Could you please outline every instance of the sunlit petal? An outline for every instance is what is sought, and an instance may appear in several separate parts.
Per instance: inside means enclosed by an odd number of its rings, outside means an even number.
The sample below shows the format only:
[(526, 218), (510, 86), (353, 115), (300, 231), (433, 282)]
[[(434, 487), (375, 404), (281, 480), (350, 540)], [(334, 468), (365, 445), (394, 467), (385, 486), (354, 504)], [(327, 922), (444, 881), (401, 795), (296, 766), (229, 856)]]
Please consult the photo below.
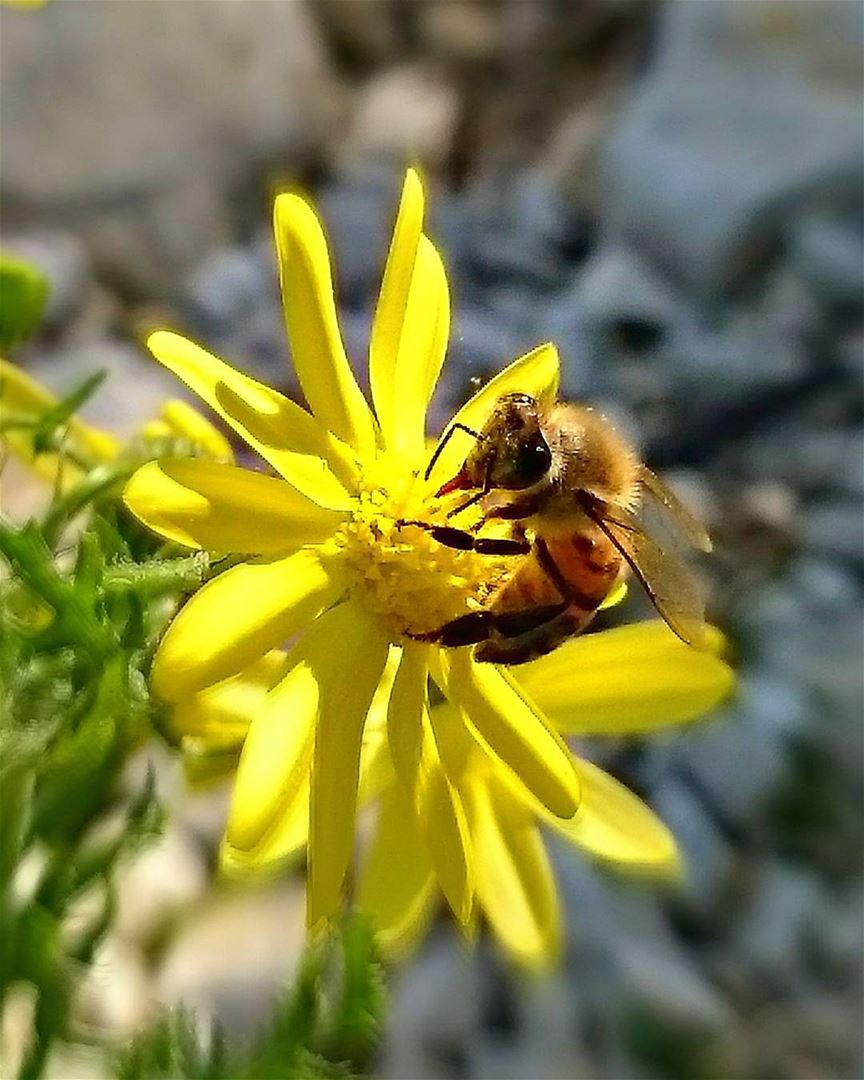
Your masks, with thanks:
[(200, 459), (186, 458), (148, 462), (135, 473), (124, 490), (123, 498), (130, 510), (146, 525), (161, 535), (182, 545), (219, 553), (270, 554), (284, 553), (307, 544), (322, 542), (331, 536), (345, 515), (324, 509), (283, 480), (226, 464)]
[[(499, 397), (506, 393), (517, 392), (528, 394), (544, 402), (551, 402), (557, 396), (560, 364), (557, 350), (553, 344), (543, 344), (516, 360), (492, 379), (480, 390), (456, 413), (450, 426), (457, 423), (479, 431)], [(449, 442), (441, 454), (428, 482), (433, 489), (438, 487), (457, 472), (473, 443), (468, 435), (457, 433)]]
[(582, 786), (582, 801), (575, 817), (565, 822), (547, 815), (546, 819), (565, 837), (597, 857), (631, 870), (642, 870), (669, 877), (677, 877), (681, 868), (679, 853), (673, 836), (660, 819), (632, 792), (592, 763), (575, 759)]
[(205, 417), (187, 402), (181, 399), (171, 399), (162, 406), (161, 417), (172, 433), (190, 441), (214, 461), (233, 462), (234, 457), (231, 445), (222, 433)]
[(495, 934), (514, 960), (533, 970), (547, 967), (558, 951), (560, 940), (560, 918), (554, 878), (535, 819), (529, 808), (514, 798), (508, 788), (490, 781), (486, 783), (473, 780), (466, 786), (465, 795), (471, 831), (474, 843), (478, 900)]
[(277, 197), (274, 208), (274, 227), (286, 324), (297, 375), (312, 412), (322, 425), (364, 456), (372, 455), (375, 444), (375, 434), (371, 413), (352, 371), (345, 352), (337, 320), (327, 243), (321, 226), (312, 208), (297, 195), (286, 193)]
[(422, 235), (423, 195), (419, 177), (410, 169), (406, 177), (370, 340), (370, 378), (375, 405), (385, 445), (400, 451), (412, 459), (421, 456), (424, 448), (425, 412), (443, 362), (449, 331), (449, 295), (445, 271), (440, 257), (429, 239)]
[(421, 181), (415, 170), (409, 169), (406, 174), (370, 336), (369, 357), (370, 384), (376, 412), (386, 446), (393, 445), (396, 413), (395, 382), (396, 362), (402, 338), (409, 293), (423, 224), (424, 199)]
[[(579, 734), (625, 734), (646, 732), (698, 718), (729, 694), (735, 681), (732, 670), (714, 654), (684, 645), (659, 619), (575, 638), (548, 655), (519, 668), (515, 676), (560, 732)], [(722, 647), (722, 636), (709, 628), (708, 642), (716, 651)]]
[(511, 770), (513, 777), (554, 814), (563, 818), (573, 817), (579, 803), (579, 784), (570, 754), (560, 737), (548, 727), (542, 715), (504, 672), (491, 665), (473, 663), (469, 649), (453, 649), (441, 654), (442, 672), (445, 684), (442, 688), (450, 701), (461, 709), (466, 719), (486, 747)]
[(299, 631), (339, 597), (345, 587), (340, 565), (316, 548), (307, 548), (285, 558), (237, 565), (210, 581), (186, 603), (169, 627), (154, 657), (151, 682), (157, 695), (171, 702), (236, 674)]
[(240, 673), (180, 700), (168, 712), (168, 728), (177, 737), (192, 737), (204, 744), (215, 746), (241, 744), (252, 720), (262, 705), (267, 694), (279, 679), (285, 667), (286, 655), (285, 650), (273, 649)]
[(376, 828), (364, 854), (359, 873), (356, 901), (358, 907), (373, 919), (378, 933), (378, 941), (385, 954), (393, 958), (403, 958), (426, 928), (431, 917), (436, 890), (436, 881), (431, 862), (418, 831), (416, 819), (407, 796), (401, 786), (394, 785), (383, 794), (380, 803)]
[(420, 831), (433, 862), (443, 891), (458, 919), (464, 923), (470, 915), (473, 892), (470, 851), (470, 839), (459, 794), (443, 771), (427, 710), (426, 695), (428, 663), (427, 659), (428, 647), (411, 645), (405, 648), (391, 695), (388, 722), (388, 741), (396, 775), (408, 798), (410, 807), (420, 824)]
[(310, 803), (309, 848), (307, 889), (307, 920), (310, 927), (330, 916), (339, 905), (343, 881), (352, 855), (361, 748), (364, 722), (387, 659), (389, 644), (377, 624), (356, 603), (348, 602), (326, 615), (326, 636), (320, 650), (304, 664), (315, 687), (316, 730)]
[(156, 359), (174, 373), (217, 413), (284, 478), (310, 498), (327, 508), (342, 509), (351, 504), (345, 488), (351, 489), (356, 482), (357, 468), (350, 450), (330, 434), (307, 412), (274, 390), (245, 375), (180, 335), (167, 331), (157, 331), (148, 338), (147, 344)]

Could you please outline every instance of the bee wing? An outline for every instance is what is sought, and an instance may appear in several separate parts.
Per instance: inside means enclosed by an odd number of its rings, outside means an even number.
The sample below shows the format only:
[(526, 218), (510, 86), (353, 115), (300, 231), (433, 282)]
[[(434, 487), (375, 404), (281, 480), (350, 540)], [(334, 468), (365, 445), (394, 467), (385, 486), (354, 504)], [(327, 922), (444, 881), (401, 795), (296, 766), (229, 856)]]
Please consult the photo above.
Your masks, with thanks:
[(663, 548), (645, 532), (641, 523), (634, 515), (619, 507), (611, 507), (595, 500), (588, 510), (590, 516), (618, 550), (642, 585), (655, 608), (674, 633), (686, 643), (698, 648), (706, 647), (704, 612), (704, 601), (700, 587), (684, 563), (676, 556)]
[(712, 550), (711, 541), (704, 527), (660, 478), (644, 465), (639, 467), (639, 477), (644, 502), (646, 494), (662, 506), (674, 520), (690, 544), (696, 548), (707, 553)]

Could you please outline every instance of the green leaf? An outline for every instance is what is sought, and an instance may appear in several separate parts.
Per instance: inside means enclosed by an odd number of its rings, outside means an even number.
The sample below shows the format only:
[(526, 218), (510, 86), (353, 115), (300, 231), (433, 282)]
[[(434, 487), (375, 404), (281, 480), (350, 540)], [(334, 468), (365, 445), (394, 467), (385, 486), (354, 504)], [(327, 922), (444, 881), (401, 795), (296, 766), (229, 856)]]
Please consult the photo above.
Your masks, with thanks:
[(49, 289), (47, 279), (37, 268), (25, 261), (4, 253), (0, 253), (0, 350), (7, 350), (23, 342), (35, 332), (41, 320)]

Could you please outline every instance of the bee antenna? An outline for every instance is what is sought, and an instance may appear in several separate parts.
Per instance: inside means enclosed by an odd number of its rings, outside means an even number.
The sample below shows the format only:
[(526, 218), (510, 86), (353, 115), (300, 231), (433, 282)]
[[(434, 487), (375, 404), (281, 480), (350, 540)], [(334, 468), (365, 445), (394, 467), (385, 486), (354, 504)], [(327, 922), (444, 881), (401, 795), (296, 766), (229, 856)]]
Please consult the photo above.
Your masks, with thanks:
[(431, 458), (424, 474), (424, 479), (428, 480), (440, 456), (450, 440), (457, 430), (462, 430), (478, 441), (484, 441), (485, 436), (481, 433), (460, 422), (455, 422), (449, 428), (436, 448)]

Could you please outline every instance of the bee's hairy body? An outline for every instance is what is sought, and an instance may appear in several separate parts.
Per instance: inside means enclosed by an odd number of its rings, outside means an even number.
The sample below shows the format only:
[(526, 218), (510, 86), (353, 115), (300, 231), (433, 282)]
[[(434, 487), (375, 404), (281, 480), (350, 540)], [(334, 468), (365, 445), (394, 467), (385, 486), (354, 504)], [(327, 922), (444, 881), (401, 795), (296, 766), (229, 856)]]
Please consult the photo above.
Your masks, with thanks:
[[(454, 646), (477, 644), (475, 659), (516, 665), (548, 652), (565, 640), (585, 629), (614, 585), (630, 568), (638, 575), (655, 605), (674, 631), (687, 641), (697, 636), (689, 627), (701, 625), (701, 606), (684, 571), (641, 530), (634, 517), (646, 493), (655, 498), (681, 522), (691, 542), (707, 550), (710, 545), (704, 532), (602, 415), (585, 406), (558, 402), (546, 407), (525, 394), (509, 394), (500, 398), (481, 432), (466, 429), (476, 440), (458, 474), (440, 489), (439, 496), (461, 489), (475, 492), (447, 515), (451, 518), (468, 506), (482, 500), (485, 520), (502, 519), (513, 522), (513, 540), (490, 539), (453, 528), (423, 525), (441, 542), (482, 552), (518, 554), (521, 560), (482, 611), (463, 616), (420, 638)], [(445, 445), (455, 429), (450, 429), (441, 445)], [(675, 592), (684, 597), (678, 605)], [(664, 596), (667, 585), (671, 603)]]

